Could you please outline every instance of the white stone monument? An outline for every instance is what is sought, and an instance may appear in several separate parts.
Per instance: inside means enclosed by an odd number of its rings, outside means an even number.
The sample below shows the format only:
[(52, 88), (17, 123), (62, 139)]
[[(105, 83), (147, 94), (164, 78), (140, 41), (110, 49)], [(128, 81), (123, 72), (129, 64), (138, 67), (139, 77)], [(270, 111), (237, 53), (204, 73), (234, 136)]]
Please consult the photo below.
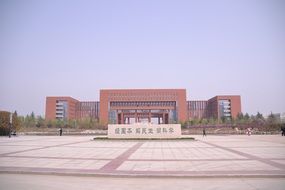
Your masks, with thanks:
[(108, 127), (108, 138), (119, 138), (124, 139), (124, 138), (128, 139), (132, 138), (153, 139), (157, 138), (158, 139), (163, 139), (180, 138), (181, 136), (181, 125), (179, 124), (161, 124), (141, 123), (136, 123), (134, 124), (109, 124)]

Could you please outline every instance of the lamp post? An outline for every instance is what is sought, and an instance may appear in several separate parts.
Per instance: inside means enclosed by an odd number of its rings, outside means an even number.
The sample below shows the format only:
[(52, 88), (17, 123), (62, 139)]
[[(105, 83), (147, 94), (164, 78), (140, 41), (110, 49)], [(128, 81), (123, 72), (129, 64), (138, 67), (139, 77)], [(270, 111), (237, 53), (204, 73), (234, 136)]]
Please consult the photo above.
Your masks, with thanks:
[(10, 114), (9, 127), (8, 125), (9, 131), (8, 129), (9, 137), (10, 139), (11, 137), (11, 129), (13, 120), (12, 116), (13, 118), (12, 111)]

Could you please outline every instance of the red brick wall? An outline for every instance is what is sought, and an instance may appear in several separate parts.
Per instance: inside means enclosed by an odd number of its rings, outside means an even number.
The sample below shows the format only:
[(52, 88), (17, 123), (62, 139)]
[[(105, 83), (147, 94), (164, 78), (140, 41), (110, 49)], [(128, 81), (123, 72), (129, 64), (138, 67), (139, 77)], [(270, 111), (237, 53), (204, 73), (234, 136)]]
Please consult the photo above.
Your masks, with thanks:
[(46, 107), (45, 118), (48, 120), (56, 119), (56, 102), (57, 100), (62, 101), (67, 101), (68, 107), (68, 119), (74, 119), (76, 118), (75, 111), (75, 107), (78, 100), (74, 99), (70, 97), (46, 97)]
[[(178, 121), (184, 121), (192, 117), (192, 115), (189, 109), (187, 109), (186, 93), (186, 89), (141, 89), (115, 90), (109, 89), (111, 90), (100, 90), (100, 100), (99, 119), (103, 124), (107, 124), (108, 120), (108, 107), (110, 101), (175, 101), (177, 107)], [(219, 118), (218, 104), (218, 100), (223, 99), (229, 99), (231, 103), (231, 110), (232, 118), (235, 118), (241, 111), (241, 97), (237, 95), (233, 96), (217, 96), (212, 98), (208, 100), (208, 104), (206, 112), (208, 117), (212, 117)], [(56, 101), (59, 100), (68, 101), (68, 119), (74, 119), (76, 118), (76, 105), (79, 101), (70, 97), (62, 96), (58, 97), (46, 97), (46, 113), (45, 115), (46, 119), (56, 119)], [(78, 112), (77, 116), (80, 115)], [(163, 109), (162, 107), (158, 109)]]
[(99, 117), (101, 122), (103, 123), (107, 123), (108, 121), (108, 105), (110, 101), (175, 101), (177, 102), (178, 110), (178, 120), (180, 121), (184, 121), (187, 119), (186, 96), (186, 90), (184, 89), (130, 89), (126, 90), (100, 90), (100, 112)]
[(232, 118), (236, 118), (239, 112), (240, 114), (241, 112), (241, 97), (238, 95), (229, 95), (224, 96), (216, 96), (208, 100), (208, 117), (213, 117), (218, 118), (220, 117), (219, 113), (218, 102), (220, 100), (230, 100), (231, 104), (231, 114)]

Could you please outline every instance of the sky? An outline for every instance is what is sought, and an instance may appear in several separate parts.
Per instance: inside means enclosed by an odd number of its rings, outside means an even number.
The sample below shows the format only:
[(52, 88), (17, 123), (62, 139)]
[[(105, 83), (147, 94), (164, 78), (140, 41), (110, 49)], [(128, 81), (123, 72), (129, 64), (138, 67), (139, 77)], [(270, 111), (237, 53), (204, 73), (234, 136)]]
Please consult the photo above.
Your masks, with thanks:
[(99, 89), (159, 88), (183, 88), (187, 90), (187, 100), (207, 100), (216, 95), (241, 95), (243, 113), (255, 114), (259, 111), (264, 114), (285, 112), (285, 1), (279, 0), (157, 0), (68, 0), (0, 0), (0, 110), (17, 111), (21, 116), (33, 112), (37, 115), (45, 115), (45, 96), (70, 96), (82, 101), (99, 101)]

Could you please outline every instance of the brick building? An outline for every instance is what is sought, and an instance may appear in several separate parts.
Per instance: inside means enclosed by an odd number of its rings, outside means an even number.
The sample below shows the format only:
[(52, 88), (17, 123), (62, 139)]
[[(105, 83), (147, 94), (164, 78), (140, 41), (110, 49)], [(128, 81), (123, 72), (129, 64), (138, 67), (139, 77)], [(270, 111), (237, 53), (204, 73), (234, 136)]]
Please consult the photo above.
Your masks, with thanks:
[(88, 117), (91, 117), (96, 119), (103, 123), (115, 123), (119, 124), (140, 122), (169, 123), (176, 123), (194, 118), (224, 118), (235, 118), (241, 111), (241, 100), (240, 96), (216, 96), (208, 100), (196, 101), (186, 101), (186, 89), (111, 89), (105, 90), (100, 90), (100, 101), (94, 101), (82, 102), (70, 97), (46, 97), (46, 119), (80, 119)]
[(47, 97), (46, 100), (46, 110), (45, 115), (46, 119), (62, 119), (66, 118), (71, 119), (76, 119), (76, 104), (80, 102), (79, 101), (73, 98), (65, 96), (61, 96), (59, 97)]

